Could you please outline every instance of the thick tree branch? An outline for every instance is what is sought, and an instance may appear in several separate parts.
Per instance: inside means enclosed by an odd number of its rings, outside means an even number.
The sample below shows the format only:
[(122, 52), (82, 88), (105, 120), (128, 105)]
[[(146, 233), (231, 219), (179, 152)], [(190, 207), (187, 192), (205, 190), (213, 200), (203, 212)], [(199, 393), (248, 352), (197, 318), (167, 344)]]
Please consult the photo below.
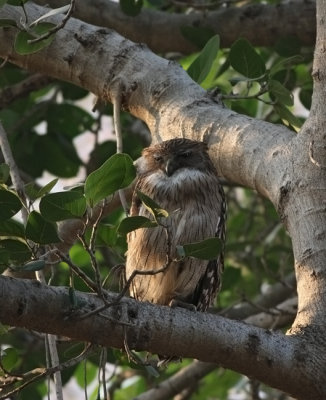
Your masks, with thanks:
[[(120, 77), (124, 80), (126, 89), (123, 94), (122, 103), (124, 108), (147, 123), (151, 131), (154, 142), (180, 136), (207, 141), (210, 146), (211, 155), (220, 173), (229, 180), (255, 189), (272, 200), (277, 207), (280, 195), (279, 188), (283, 186), (285, 164), (289, 162), (288, 145), (296, 135), (286, 128), (237, 114), (216, 103), (200, 86), (193, 82), (180, 66), (158, 57), (143, 46), (132, 43), (112, 31), (96, 28), (72, 19), (67, 24), (65, 28), (59, 31), (51, 45), (42, 51), (28, 56), (19, 56), (13, 49), (15, 29), (0, 30), (0, 56), (8, 57), (10, 61), (24, 68), (45, 73), (53, 77), (70, 81), (87, 89), (104, 99), (111, 100), (113, 95), (113, 81)], [(0, 11), (0, 18), (21, 19), (17, 7), (4, 6)], [(45, 12), (42, 8), (28, 4), (26, 8), (31, 20), (35, 19)]]
[[(123, 348), (123, 343), (126, 339), (130, 349), (140, 350), (196, 358), (206, 362), (217, 363), (222, 366), (256, 378), (272, 386), (288, 392), (300, 399), (320, 400), (326, 394), (326, 382), (315, 381), (313, 371), (302, 367), (302, 358), (307, 358), (306, 349), (302, 347), (300, 338), (266, 330), (206, 313), (193, 312), (177, 308), (161, 307), (148, 303), (140, 303), (132, 299), (123, 299), (118, 305), (108, 308), (100, 314), (84, 319), (78, 318), (85, 313), (102, 305), (101, 300), (94, 295), (76, 292), (78, 309), (74, 309), (70, 303), (68, 289), (59, 287), (50, 287), (35, 281), (21, 280), (0, 276), (0, 298), (1, 302), (0, 319), (2, 323), (54, 334), (59, 334), (75, 339), (99, 344), (105, 346)], [(109, 296), (112, 301), (114, 296)], [(299, 380), (301, 385), (296, 385)]]
[[(129, 17), (122, 12), (118, 3), (105, 0), (85, 0), (76, 3), (75, 17), (94, 25), (111, 28), (134, 42), (145, 43), (154, 51), (160, 53), (173, 52), (190, 53), (198, 49), (182, 35), (181, 28), (187, 26), (199, 28), (204, 27), (210, 29), (221, 37), (221, 43), (223, 47), (228, 47), (240, 37), (245, 37), (256, 46), (273, 46), (280, 38), (289, 35), (298, 37), (304, 45), (313, 45), (315, 41), (315, 2), (293, 1), (283, 4), (274, 5), (264, 4), (257, 4), (238, 7), (221, 8), (215, 11), (193, 11), (189, 13), (172, 13), (143, 8), (140, 14), (135, 17)], [(36, 0), (35, 3), (42, 5), (49, 5), (54, 8), (67, 4), (67, 0)]]

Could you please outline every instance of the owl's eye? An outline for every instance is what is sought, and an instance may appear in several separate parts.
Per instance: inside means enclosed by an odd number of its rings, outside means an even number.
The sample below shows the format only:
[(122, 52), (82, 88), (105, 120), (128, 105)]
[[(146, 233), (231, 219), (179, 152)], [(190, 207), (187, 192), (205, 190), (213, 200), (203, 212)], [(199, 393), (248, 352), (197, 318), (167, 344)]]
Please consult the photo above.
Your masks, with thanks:
[(163, 159), (163, 157), (159, 155), (155, 155), (153, 156), (156, 162), (161, 162)]

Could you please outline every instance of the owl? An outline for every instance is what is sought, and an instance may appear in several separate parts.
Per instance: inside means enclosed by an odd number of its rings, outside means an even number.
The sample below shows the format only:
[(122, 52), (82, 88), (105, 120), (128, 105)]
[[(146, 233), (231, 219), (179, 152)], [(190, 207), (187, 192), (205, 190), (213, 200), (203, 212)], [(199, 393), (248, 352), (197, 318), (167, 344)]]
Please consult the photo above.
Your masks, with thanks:
[[(130, 212), (131, 216), (139, 215), (151, 218), (151, 214), (138, 197), (139, 191), (147, 195), (170, 214), (167, 218), (163, 218), (159, 226), (152, 228), (140, 228), (129, 233), (127, 237), (128, 247), (126, 265), (126, 279), (130, 277), (135, 270), (142, 272), (134, 276), (129, 288), (131, 296), (138, 300), (164, 305), (189, 306), (199, 311), (206, 311), (214, 299), (220, 288), (223, 265), (223, 250), (215, 260), (208, 261), (189, 257), (180, 258), (177, 252), (177, 246), (200, 241), (217, 235), (224, 243), (225, 231), (226, 208), (224, 193), (213, 164), (209, 157), (206, 143), (180, 138), (162, 142), (144, 149), (140, 158), (135, 162), (138, 175)], [(157, 273), (152, 273), (159, 270), (164, 270)], [(146, 270), (151, 272), (146, 276)]]

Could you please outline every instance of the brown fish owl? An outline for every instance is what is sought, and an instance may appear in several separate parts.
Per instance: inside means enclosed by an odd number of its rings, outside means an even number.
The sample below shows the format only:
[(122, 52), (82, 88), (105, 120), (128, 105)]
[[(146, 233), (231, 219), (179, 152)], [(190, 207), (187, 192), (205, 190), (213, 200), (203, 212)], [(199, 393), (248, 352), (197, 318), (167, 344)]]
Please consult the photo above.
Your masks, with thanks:
[(206, 311), (220, 288), (221, 276), (223, 269), (223, 251), (213, 262), (187, 257), (181, 260), (176, 251), (176, 246), (203, 240), (209, 237), (218, 236), (224, 243), (226, 209), (223, 189), (218, 179), (216, 171), (209, 157), (206, 144), (186, 139), (173, 139), (143, 149), (142, 157), (136, 163), (138, 178), (132, 202), (131, 216), (139, 215), (150, 217), (150, 214), (137, 196), (138, 190), (150, 197), (169, 213), (168, 217), (162, 221), (165, 227), (160, 226), (153, 228), (140, 228), (128, 234), (128, 248), (126, 266), (126, 279), (130, 277), (134, 270), (145, 271), (156, 271), (167, 265), (167, 259), (171, 261), (164, 271), (153, 275), (136, 275), (130, 284), (130, 295), (141, 301), (148, 301), (162, 305), (181, 304), (188, 303), (200, 311)]

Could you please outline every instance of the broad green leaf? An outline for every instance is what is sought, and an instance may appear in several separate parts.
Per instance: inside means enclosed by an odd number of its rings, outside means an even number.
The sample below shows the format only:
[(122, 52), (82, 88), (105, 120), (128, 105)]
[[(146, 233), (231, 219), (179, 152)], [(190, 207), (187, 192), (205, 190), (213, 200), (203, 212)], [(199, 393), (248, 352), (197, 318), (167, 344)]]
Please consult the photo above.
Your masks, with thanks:
[(75, 191), (68, 191), (66, 192), (61, 192), (53, 193), (46, 195), (41, 199), (40, 204), (40, 211), (42, 215), (46, 220), (53, 221), (59, 221), (72, 218), (79, 218), (83, 216), (86, 210), (86, 202), (85, 197), (81, 194)]
[(25, 192), (28, 196), (30, 199), (34, 200), (43, 196), (49, 193), (56, 184), (58, 182), (58, 178), (54, 179), (44, 186), (40, 188), (33, 182), (28, 183), (25, 187)]
[(266, 70), (264, 61), (260, 55), (256, 51), (252, 45), (245, 39), (241, 38), (236, 41), (231, 47), (229, 57), (231, 66), (238, 72), (247, 77), (251, 79), (259, 78), (264, 75)]
[(50, 104), (48, 108), (47, 120), (48, 126), (48, 132), (53, 132), (55, 133), (60, 132), (60, 135), (72, 139), (77, 136), (85, 132), (85, 130), (91, 130), (95, 121), (92, 115), (80, 107), (73, 104), (64, 103), (62, 104)]
[(27, 261), (31, 258), (32, 254), (28, 246), (23, 242), (18, 240), (8, 239), (0, 240), (0, 264), (10, 265), (19, 263), (20, 264)]
[(202, 241), (191, 243), (185, 244), (181, 246), (177, 244), (177, 251), (180, 257), (192, 257), (204, 260), (215, 260), (220, 253), (222, 248), (222, 244), (220, 239), (215, 237), (211, 237), (206, 239)]
[(19, 358), (18, 352), (15, 348), (9, 347), (1, 351), (1, 364), (6, 371), (12, 371), (17, 365)]
[(34, 147), (34, 152), (36, 151), (38, 155), (36, 162), (37, 165), (42, 167), (54, 175), (63, 178), (75, 177), (82, 163), (77, 154), (76, 149), (70, 138), (66, 138), (55, 132), (51, 132), (51, 134), (42, 135), (38, 135)]
[(15, 40), (14, 47), (16, 52), (21, 55), (25, 55), (34, 53), (39, 51), (50, 44), (54, 40), (54, 35), (52, 35), (47, 38), (42, 40), (35, 43), (29, 43), (30, 40), (33, 40), (48, 32), (50, 30), (55, 27), (55, 25), (47, 22), (43, 22), (33, 27), (29, 32), (23, 31), (18, 32)]
[(47, 244), (56, 243), (60, 242), (57, 232), (56, 225), (44, 219), (42, 215), (35, 211), (32, 211), (29, 215), (27, 222), (25, 233), (27, 239), (31, 240), (39, 244)]
[(231, 266), (228, 266), (225, 270), (223, 274), (223, 289), (225, 289), (225, 290), (234, 288), (240, 280), (241, 278), (241, 269), (239, 268), (235, 268)]
[(301, 102), (306, 109), (310, 110), (311, 106), (312, 97), (313, 91), (311, 87), (306, 87), (308, 88), (303, 88), (301, 89), (299, 94), (299, 98)]
[(97, 203), (118, 190), (127, 186), (133, 181), (136, 175), (136, 171), (132, 160), (128, 154), (115, 154), (106, 161), (101, 167), (90, 174), (87, 178), (85, 184), (85, 194), (87, 202), (93, 208)]
[(22, 204), (18, 196), (11, 191), (3, 189), (0, 189), (0, 221), (3, 221), (9, 219), (17, 213), (22, 208)]
[(63, 96), (65, 99), (74, 100), (78, 100), (87, 96), (89, 93), (88, 91), (82, 88), (72, 84), (68, 82), (60, 82), (61, 91)]
[(120, 234), (125, 235), (130, 232), (137, 229), (142, 228), (147, 228), (156, 227), (157, 223), (143, 216), (131, 216), (133, 217), (128, 217), (122, 220), (119, 226), (118, 231)]
[(124, 14), (134, 17), (140, 13), (143, 5), (143, 0), (120, 0), (119, 3), (120, 3), (120, 7)]
[(300, 54), (301, 48), (301, 41), (295, 36), (287, 36), (279, 38), (275, 45), (275, 51), (280, 55), (284, 57), (289, 57), (294, 56)]
[(276, 104), (275, 106), (274, 104), (274, 109), (281, 118), (289, 122), (289, 124), (293, 126), (293, 127), (300, 128), (302, 124), (301, 120), (294, 115), (289, 109), (281, 104)]
[(202, 83), (208, 75), (217, 56), (220, 46), (220, 40), (218, 35), (215, 35), (209, 40), (199, 55), (188, 68), (187, 71), (190, 77), (198, 83)]
[(10, 170), (8, 165), (4, 163), (1, 163), (0, 166), (0, 183), (6, 183), (8, 179), (10, 174)]
[(101, 223), (98, 228), (97, 235), (97, 243), (100, 245), (104, 244), (107, 246), (111, 247), (115, 245), (117, 241), (117, 228), (115, 225), (109, 224), (105, 224)]
[(199, 48), (197, 49), (202, 49), (211, 37), (214, 36), (214, 32), (212, 29), (203, 27), (185, 26), (181, 26), (180, 30), (183, 36), (189, 41), (194, 44)]
[(45, 260), (35, 260), (30, 262), (29, 262), (22, 266), (13, 268), (16, 270), (23, 271), (38, 271), (43, 269), (46, 265), (46, 264)]
[(137, 195), (142, 202), (143, 204), (149, 212), (153, 215), (156, 222), (157, 222), (159, 218), (167, 218), (169, 215), (167, 211), (162, 208), (152, 199), (143, 193), (139, 191), (137, 191)]
[[(0, 27), (17, 27), (17, 24), (15, 20), (7, 19), (0, 19)], [(0, 7), (4, 5), (4, 3), (0, 1)]]
[(287, 106), (292, 106), (294, 102), (292, 93), (282, 85), (279, 81), (275, 80), (270, 80), (268, 83), (268, 89), (271, 95), (271, 97), (276, 99), (278, 103), (280, 103)]
[(56, 184), (58, 182), (58, 178), (52, 179), (49, 183), (42, 187), (38, 193), (38, 197), (40, 197), (44, 196), (44, 195), (49, 193)]
[(287, 69), (293, 66), (294, 65), (302, 63), (304, 60), (303, 56), (299, 55), (295, 55), (295, 56), (285, 58), (280, 61), (276, 62), (271, 68), (270, 70), (270, 74), (273, 75), (278, 72), (282, 70)]
[(4, 238), (13, 237), (18, 237), (23, 238), (25, 237), (25, 233), (24, 226), (19, 222), (13, 219), (8, 219), (10, 220), (2, 221), (0, 223), (0, 237), (6, 237)]
[(86, 365), (83, 363), (79, 363), (79, 364), (75, 371), (74, 376), (78, 385), (82, 388), (86, 387), (85, 386), (85, 374), (87, 374), (87, 379), (90, 383), (97, 375), (98, 371), (98, 367), (91, 362), (87, 362)]

